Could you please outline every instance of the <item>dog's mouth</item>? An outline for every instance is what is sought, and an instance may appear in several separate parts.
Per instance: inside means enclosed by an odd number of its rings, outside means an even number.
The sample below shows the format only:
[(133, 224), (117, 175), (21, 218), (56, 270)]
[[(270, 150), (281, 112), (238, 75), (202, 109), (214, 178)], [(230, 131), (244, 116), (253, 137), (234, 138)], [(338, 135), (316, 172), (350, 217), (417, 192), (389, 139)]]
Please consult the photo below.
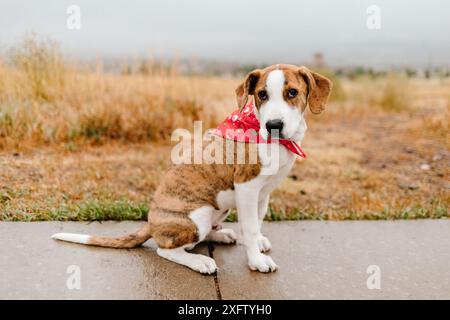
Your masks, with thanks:
[(285, 137), (283, 133), (281, 131), (277, 130), (270, 130), (272, 131), (268, 131), (268, 137), (274, 139), (285, 139)]

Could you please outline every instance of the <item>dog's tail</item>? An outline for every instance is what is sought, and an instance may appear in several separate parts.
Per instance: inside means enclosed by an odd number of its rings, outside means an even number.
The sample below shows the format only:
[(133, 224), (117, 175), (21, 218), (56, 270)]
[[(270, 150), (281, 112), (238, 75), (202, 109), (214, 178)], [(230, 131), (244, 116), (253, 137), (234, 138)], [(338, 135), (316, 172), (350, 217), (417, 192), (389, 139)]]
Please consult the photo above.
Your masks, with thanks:
[(104, 247), (113, 248), (133, 248), (139, 246), (152, 237), (151, 229), (148, 223), (146, 225), (136, 232), (132, 234), (126, 236), (118, 237), (104, 237), (92, 236), (83, 234), (65, 233), (60, 233), (54, 234), (51, 238), (64, 241), (83, 244), (87, 245)]

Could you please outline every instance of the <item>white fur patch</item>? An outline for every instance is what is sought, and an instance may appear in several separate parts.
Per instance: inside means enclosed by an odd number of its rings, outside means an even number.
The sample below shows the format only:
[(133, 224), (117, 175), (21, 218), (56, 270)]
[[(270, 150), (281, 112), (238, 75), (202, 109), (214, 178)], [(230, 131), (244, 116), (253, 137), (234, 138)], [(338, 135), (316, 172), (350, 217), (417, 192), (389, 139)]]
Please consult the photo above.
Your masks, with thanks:
[(199, 241), (203, 241), (212, 229), (212, 216), (213, 208), (206, 206), (197, 209), (193, 211), (189, 214), (189, 218), (196, 224), (198, 231), (199, 237)]
[(52, 239), (60, 240), (70, 242), (83, 244), (87, 244), (89, 242), (90, 236), (88, 235), (83, 234), (65, 233), (58, 233), (51, 236)]
[(203, 255), (190, 253), (185, 251), (183, 247), (172, 249), (167, 249), (157, 248), (157, 254), (162, 257), (169, 260), (188, 267), (203, 274), (214, 274), (217, 270), (217, 266), (213, 258)]
[(270, 100), (275, 101), (283, 100), (283, 96), (282, 94), (284, 86), (285, 78), (283, 71), (276, 69), (278, 70), (274, 70), (269, 73), (266, 82), (266, 89), (268, 93), (269, 97)]
[(234, 208), (236, 207), (235, 196), (235, 191), (230, 189), (228, 190), (224, 190), (219, 192), (216, 199), (218, 206), (220, 209), (220, 211), (223, 211)]

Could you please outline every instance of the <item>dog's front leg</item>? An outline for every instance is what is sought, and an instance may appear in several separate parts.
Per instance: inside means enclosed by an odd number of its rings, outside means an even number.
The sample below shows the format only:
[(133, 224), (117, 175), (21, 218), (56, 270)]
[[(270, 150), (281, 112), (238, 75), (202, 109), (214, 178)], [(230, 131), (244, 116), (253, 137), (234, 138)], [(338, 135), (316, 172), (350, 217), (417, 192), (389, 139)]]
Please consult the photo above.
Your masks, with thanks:
[(251, 182), (239, 184), (235, 184), (235, 191), (236, 203), (238, 214), (238, 219), (242, 234), (242, 241), (245, 246), (248, 259), (248, 264), (250, 269), (262, 272), (271, 272), (276, 270), (277, 266), (272, 259), (272, 258), (260, 252), (258, 241), (259, 237), (261, 236), (258, 215), (258, 198), (260, 190), (256, 184)]
[(263, 221), (266, 215), (268, 210), (269, 200), (269, 196), (266, 196), (260, 199), (259, 198), (258, 207), (258, 215), (260, 228), (261, 228)]
[(259, 230), (259, 234), (257, 237), (257, 241), (259, 249), (262, 252), (266, 252), (271, 250), (271, 244), (268, 238), (263, 235), (261, 231), (263, 221), (267, 213), (269, 202), (269, 195), (268, 195), (259, 199), (258, 206), (258, 210)]

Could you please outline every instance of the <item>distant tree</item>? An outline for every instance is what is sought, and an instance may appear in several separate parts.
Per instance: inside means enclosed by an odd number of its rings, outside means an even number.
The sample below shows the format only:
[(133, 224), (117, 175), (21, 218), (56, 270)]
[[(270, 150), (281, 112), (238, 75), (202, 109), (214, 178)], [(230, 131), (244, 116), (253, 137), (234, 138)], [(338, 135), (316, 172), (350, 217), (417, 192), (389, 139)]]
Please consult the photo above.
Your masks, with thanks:
[(414, 69), (410, 68), (406, 68), (405, 72), (407, 76), (407, 77), (411, 78), (417, 76), (417, 71)]

